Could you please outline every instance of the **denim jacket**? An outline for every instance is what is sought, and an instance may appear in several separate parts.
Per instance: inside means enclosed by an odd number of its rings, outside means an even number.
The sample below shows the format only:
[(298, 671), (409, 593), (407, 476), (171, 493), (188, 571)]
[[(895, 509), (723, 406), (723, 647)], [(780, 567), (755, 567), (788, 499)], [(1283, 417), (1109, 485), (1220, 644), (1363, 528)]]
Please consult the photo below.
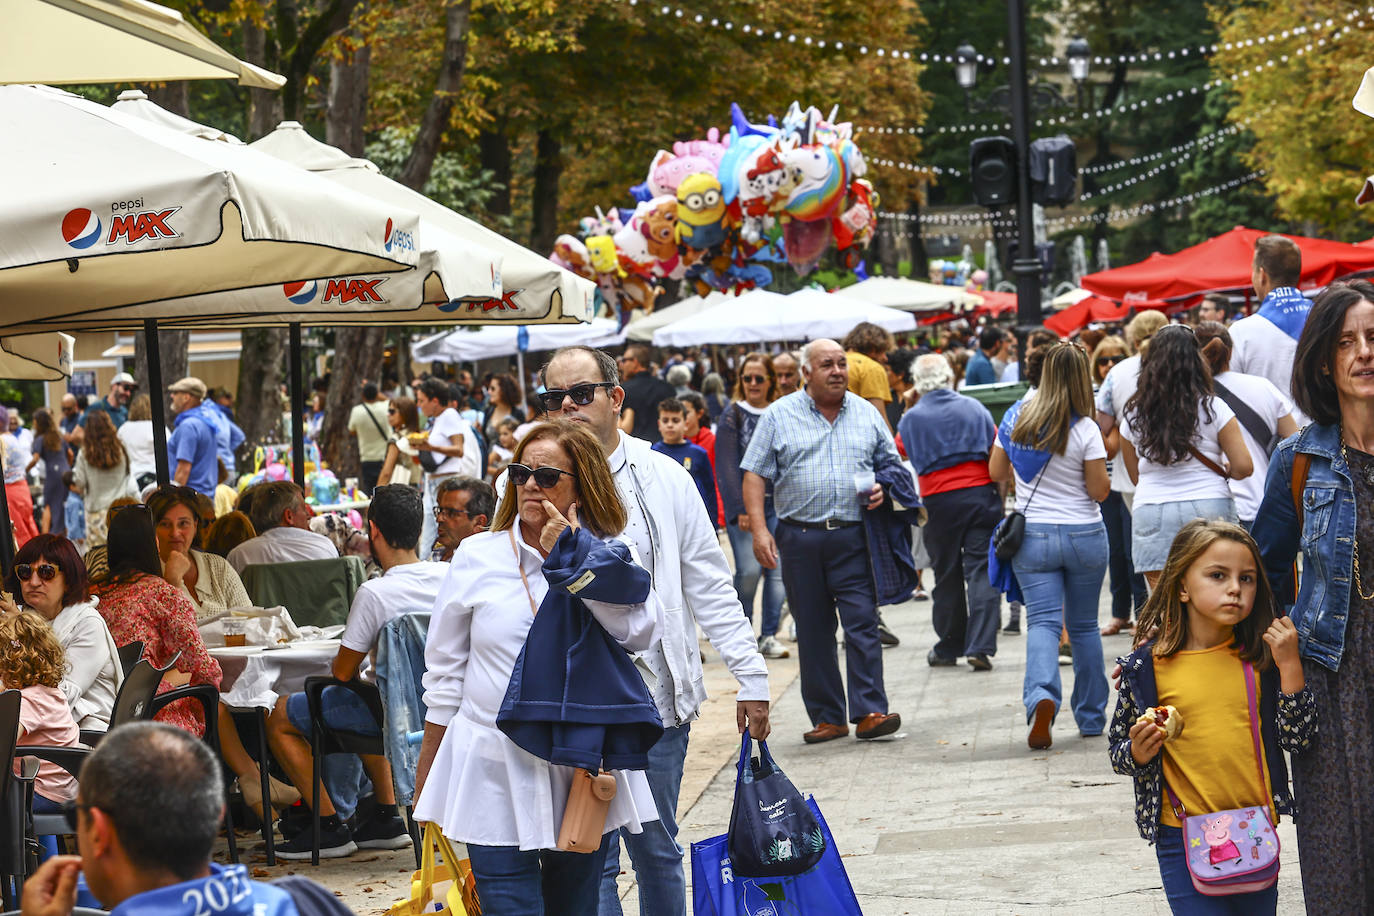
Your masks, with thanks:
[[(1130, 730), (1143, 710), (1157, 705), (1158, 697), (1154, 669), (1152, 642), (1117, 660), (1123, 671), (1117, 703), (1109, 730), (1109, 756), (1114, 772), (1134, 778), (1135, 820), (1140, 835), (1150, 843), (1156, 843), (1163, 801), (1162, 752), (1144, 765), (1138, 764), (1131, 753)], [(1292, 695), (1281, 693), (1278, 670), (1272, 667), (1261, 673), (1258, 701), (1262, 745), (1269, 776), (1272, 801), (1276, 812), (1297, 816), (1297, 806), (1289, 789), (1288, 773), (1282, 752), (1299, 753), (1308, 749), (1316, 738), (1318, 726), (1315, 698), (1308, 687)]]
[[(1277, 600), (1287, 608), (1299, 635), (1302, 655), (1331, 670), (1338, 671), (1343, 653), (1353, 571), (1353, 550), (1356, 522), (1353, 487), (1348, 466), (1340, 454), (1340, 427), (1311, 424), (1280, 443), (1270, 463), (1263, 498), (1252, 532), (1260, 548), (1263, 564)], [(1300, 531), (1290, 484), (1294, 457), (1299, 452), (1311, 456), (1302, 498), (1303, 516)], [(1293, 600), (1293, 563), (1300, 548), (1303, 556), (1303, 569), (1297, 601)]]
[(408, 613), (388, 621), (378, 636), (375, 678), (383, 702), (385, 754), (390, 764), (397, 803), (403, 806), (412, 804), (420, 746), (410, 740), (410, 735), (423, 731), (426, 712), (421, 681), (425, 668), (425, 644), (431, 613)]

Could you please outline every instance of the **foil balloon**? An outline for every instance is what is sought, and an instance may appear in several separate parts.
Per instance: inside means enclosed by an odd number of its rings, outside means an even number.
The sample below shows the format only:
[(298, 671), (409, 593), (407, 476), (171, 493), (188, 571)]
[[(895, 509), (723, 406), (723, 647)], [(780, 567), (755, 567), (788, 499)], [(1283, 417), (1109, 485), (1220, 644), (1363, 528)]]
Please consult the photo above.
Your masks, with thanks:
[(807, 221), (794, 219), (784, 223), (782, 231), (788, 262), (798, 273), (804, 276), (814, 270), (832, 238), (830, 223), (826, 220)]

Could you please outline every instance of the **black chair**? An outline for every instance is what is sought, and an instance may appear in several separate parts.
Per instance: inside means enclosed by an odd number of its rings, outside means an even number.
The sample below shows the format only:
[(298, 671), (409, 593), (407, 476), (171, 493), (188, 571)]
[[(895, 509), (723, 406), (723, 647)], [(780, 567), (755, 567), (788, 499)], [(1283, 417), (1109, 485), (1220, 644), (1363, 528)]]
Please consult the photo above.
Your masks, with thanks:
[[(165, 706), (182, 699), (193, 699), (201, 704), (205, 721), (203, 740), (219, 758), (220, 752), (218, 728), (219, 691), (211, 684), (182, 686), (156, 695), (150, 703), (147, 718), (151, 719)], [(237, 864), (239, 859), (231, 808), (225, 805), (225, 828), (231, 862)]]
[[(311, 743), (313, 770), (311, 802), (312, 816), (312, 865), (318, 865), (321, 836), (321, 825), (319, 811), (322, 761), (325, 754), (343, 753), (385, 756), (384, 740), (380, 735), (372, 736), (332, 728), (327, 725), (323, 715), (322, 694), (327, 687), (338, 687), (351, 691), (363, 701), (381, 730), (384, 719), (380, 692), (376, 686), (356, 680), (342, 681), (332, 677), (311, 677), (306, 679), (304, 687), (311, 723)], [(408, 823), (411, 819), (412, 806), (405, 807)], [(415, 848), (418, 858), (420, 851), (418, 844)]]
[[(167, 671), (173, 668), (179, 658), (179, 652), (162, 668), (157, 668), (145, 659), (138, 661), (127, 674), (116, 697), (110, 720), (110, 728), (126, 722), (152, 719), (153, 713), (148, 710)], [(81, 729), (82, 744), (93, 747), (103, 738), (105, 732), (100, 730)]]
[[(83, 764), (92, 750), (85, 747), (63, 747), (18, 745), (14, 753), (17, 758), (27, 757), (56, 764), (78, 779)], [(72, 832), (65, 815), (60, 813), (31, 813), (31, 837), (49, 836), (64, 837)]]
[[(27, 786), (12, 773), (18, 734), (21, 695), (19, 690), (0, 691), (0, 803), (3, 807), (0, 811), (0, 898), (7, 909), (18, 905), (18, 897), (15, 882), (22, 881), (29, 870), (29, 851), (27, 843)], [(36, 773), (37, 761), (30, 768), (29, 779)]]
[(119, 647), (117, 651), (119, 660), (124, 676), (127, 677), (142, 656), (145, 646), (142, 641), (133, 641), (123, 646)]
[[(263, 800), (263, 815), (260, 821), (261, 834), (264, 840), (266, 856), (266, 864), (270, 867), (276, 865), (275, 840), (271, 812), (270, 794), (271, 790), (269, 763), (272, 759), (267, 742), (267, 710), (262, 707), (237, 707), (224, 704), (237, 727), (239, 717), (252, 718), (257, 736), (258, 758), (261, 796)], [(241, 797), (241, 785), (238, 790)]]

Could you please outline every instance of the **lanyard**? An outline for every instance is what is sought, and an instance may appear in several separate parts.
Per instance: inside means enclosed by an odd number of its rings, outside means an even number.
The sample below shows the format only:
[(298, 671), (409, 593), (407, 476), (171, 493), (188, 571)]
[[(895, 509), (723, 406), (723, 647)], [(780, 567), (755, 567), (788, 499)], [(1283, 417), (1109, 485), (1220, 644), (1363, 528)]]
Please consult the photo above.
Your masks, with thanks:
[(530, 604), (532, 615), (537, 615), (537, 607), (530, 588), (515, 539), (514, 526), (507, 531), (508, 532), (518, 571)]

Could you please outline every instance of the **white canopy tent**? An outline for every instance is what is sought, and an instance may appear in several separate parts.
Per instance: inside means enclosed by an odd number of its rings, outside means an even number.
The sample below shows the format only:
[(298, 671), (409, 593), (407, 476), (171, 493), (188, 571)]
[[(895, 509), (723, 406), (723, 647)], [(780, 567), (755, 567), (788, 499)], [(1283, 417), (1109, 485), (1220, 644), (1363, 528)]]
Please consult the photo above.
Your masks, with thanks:
[[(460, 362), (519, 354), (518, 336), (521, 326), (503, 324), (484, 327), (475, 331), (459, 328), (416, 341), (412, 344), (411, 357), (417, 361)], [(595, 318), (591, 322), (572, 325), (540, 325), (524, 326), (528, 333), (527, 352), (549, 351), (566, 346), (612, 347), (625, 343), (625, 333), (612, 318)]]
[(695, 346), (707, 344), (734, 344), (789, 340), (795, 341), (828, 337), (841, 338), (858, 323), (868, 321), (894, 332), (916, 329), (916, 320), (913, 314), (867, 303), (841, 294), (805, 289), (789, 295), (756, 289), (659, 329), (653, 336), (653, 344), (660, 346)]
[(287, 82), (284, 77), (238, 59), (188, 23), (179, 11), (144, 0), (0, 0), (0, 83), (79, 84), (130, 82), (159, 82), (198, 79), (233, 79), (243, 86), (276, 90)]
[(719, 304), (727, 298), (724, 293), (713, 291), (705, 297), (693, 296), (673, 304), (655, 309), (651, 314), (631, 322), (626, 329), (628, 340), (651, 343), (655, 330)]
[(841, 294), (873, 304), (908, 311), (940, 311), (946, 309), (978, 305), (982, 303), (982, 298), (959, 287), (934, 284), (900, 277), (876, 276), (839, 290)]
[(313, 139), (298, 122), (288, 121), (249, 146), (375, 200), (421, 214), (427, 246), (429, 233), (444, 232), (443, 246), (478, 247), (498, 253), (502, 261), (495, 279), (499, 288), (494, 294), (458, 298), (443, 310), (442, 323), (456, 323), (461, 320), (476, 324), (553, 322), (560, 323), (584, 321), (592, 317), (595, 284), (561, 268), (544, 257), (382, 175), (375, 165), (368, 160), (349, 157), (345, 152)]
[(71, 376), (73, 361), (74, 338), (68, 334), (57, 332), (44, 333), (0, 338), (0, 379), (55, 381)]
[[(399, 207), (386, 206), (265, 156), (246, 156), (248, 150), (189, 136), (49, 87), (0, 86), (0, 124), (10, 125), (0, 177), (0, 287), (0, 332), (8, 335), (51, 330), (140, 328), (149, 319), (203, 326), (222, 326), (223, 311), (209, 308), (198, 316), (167, 300), (249, 287), (358, 275), (390, 277), (409, 271), (418, 263), (418, 216)], [(282, 296), (268, 314), (283, 324), (290, 314), (313, 311)], [(332, 315), (371, 308), (357, 302), (312, 310)]]

